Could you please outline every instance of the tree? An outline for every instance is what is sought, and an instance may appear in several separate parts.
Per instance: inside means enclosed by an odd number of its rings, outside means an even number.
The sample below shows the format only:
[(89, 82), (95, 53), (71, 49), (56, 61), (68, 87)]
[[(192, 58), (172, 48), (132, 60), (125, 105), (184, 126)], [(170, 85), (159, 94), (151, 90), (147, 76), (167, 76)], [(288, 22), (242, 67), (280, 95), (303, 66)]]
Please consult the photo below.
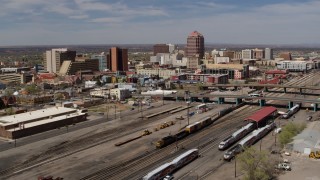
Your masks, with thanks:
[(245, 174), (244, 180), (267, 180), (272, 178), (275, 170), (274, 169), (276, 163), (275, 159), (273, 159), (269, 158), (268, 153), (265, 151), (258, 151), (252, 147), (247, 149), (242, 153), (236, 157), (239, 160), (241, 169)]
[(282, 131), (279, 135), (279, 140), (281, 145), (283, 146), (291, 142), (293, 137), (300, 133), (306, 126), (306, 124), (304, 123), (299, 124), (290, 122), (292, 123), (289, 123), (284, 127)]
[(15, 113), (14, 109), (11, 107), (10, 108), (6, 108), (5, 111), (7, 115), (14, 115)]
[(26, 91), (30, 94), (35, 94), (39, 92), (40, 92), (40, 88), (36, 85), (34, 84), (30, 84), (32, 85), (28, 85), (25, 87), (25, 91)]
[(54, 99), (57, 100), (62, 100), (64, 97), (65, 96), (61, 93), (58, 93), (54, 94)]
[(13, 89), (6, 89), (4, 93), (5, 96), (9, 96), (13, 95), (14, 91)]

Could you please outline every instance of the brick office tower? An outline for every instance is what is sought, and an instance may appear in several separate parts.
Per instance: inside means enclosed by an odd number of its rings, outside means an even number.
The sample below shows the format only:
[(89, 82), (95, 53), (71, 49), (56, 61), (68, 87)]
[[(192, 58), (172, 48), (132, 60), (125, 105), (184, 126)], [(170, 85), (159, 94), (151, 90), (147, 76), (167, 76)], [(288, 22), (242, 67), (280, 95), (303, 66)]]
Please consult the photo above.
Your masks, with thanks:
[(154, 56), (158, 54), (159, 53), (169, 53), (169, 45), (165, 44), (157, 44), (153, 46), (153, 48)]
[(200, 58), (200, 59), (204, 57), (204, 38), (202, 34), (196, 31), (192, 31), (194, 32), (190, 33), (187, 39), (186, 56), (187, 57), (196, 57)]
[(109, 69), (114, 72), (119, 71), (128, 71), (128, 51), (129, 50), (116, 47), (112, 47), (109, 51), (109, 55), (107, 57), (107, 63), (108, 69)]

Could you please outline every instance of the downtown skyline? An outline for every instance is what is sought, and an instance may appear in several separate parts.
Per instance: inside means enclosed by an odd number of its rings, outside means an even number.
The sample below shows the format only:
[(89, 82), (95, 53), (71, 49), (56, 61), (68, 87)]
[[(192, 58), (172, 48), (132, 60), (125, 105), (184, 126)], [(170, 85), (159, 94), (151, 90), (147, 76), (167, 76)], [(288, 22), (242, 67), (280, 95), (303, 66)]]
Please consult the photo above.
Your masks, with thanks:
[(0, 31), (0, 46), (31, 45), (91, 44), (141, 44), (172, 43), (185, 44), (189, 33), (196, 30), (204, 35), (205, 43), (250, 44), (318, 44), (320, 23), (319, 17), (320, 13), (318, 9), (320, 1), (309, 1), (303, 2), (294, 0), (270, 1), (237, 1), (233, 0), (199, 1), (166, 0), (160, 1), (150, 0), (118, 1), (110, 0), (106, 1), (92, 0), (59, 0), (55, 1), (31, 0), (0, 0), (1, 4), (0, 11), (0, 19), (2, 23)]

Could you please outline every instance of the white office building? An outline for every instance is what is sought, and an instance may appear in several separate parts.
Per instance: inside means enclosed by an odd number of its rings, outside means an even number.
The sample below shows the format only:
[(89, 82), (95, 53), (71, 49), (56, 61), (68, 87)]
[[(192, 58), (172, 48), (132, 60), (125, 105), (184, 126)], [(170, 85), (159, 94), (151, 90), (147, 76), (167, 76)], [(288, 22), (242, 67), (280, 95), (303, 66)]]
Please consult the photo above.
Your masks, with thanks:
[(303, 61), (280, 61), (276, 63), (276, 65), (277, 69), (282, 70), (288, 70), (294, 72), (306, 72), (312, 69), (313, 67), (313, 62)]
[(44, 58), (44, 69), (48, 71), (50, 73), (58, 73), (63, 62), (63, 61), (68, 60), (72, 61), (71, 62), (75, 61), (76, 53), (76, 51), (69, 51), (68, 49), (64, 48), (60, 48), (58, 49), (53, 49), (46, 51)]
[(246, 50), (242, 50), (242, 59), (253, 59), (253, 50), (249, 49), (244, 49)]
[(273, 49), (269, 48), (265, 48), (265, 59), (268, 60), (272, 60), (273, 58)]

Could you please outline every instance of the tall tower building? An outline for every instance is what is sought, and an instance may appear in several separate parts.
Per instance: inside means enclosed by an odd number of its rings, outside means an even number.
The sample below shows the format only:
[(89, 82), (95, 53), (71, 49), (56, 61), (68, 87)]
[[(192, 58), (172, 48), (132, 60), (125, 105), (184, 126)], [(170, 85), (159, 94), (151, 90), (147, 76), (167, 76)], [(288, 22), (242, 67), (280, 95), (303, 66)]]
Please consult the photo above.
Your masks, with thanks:
[(76, 55), (76, 51), (69, 51), (69, 50), (65, 48), (61, 48), (59, 49), (54, 49), (46, 51), (44, 58), (44, 69), (51, 73), (59, 73), (60, 68), (64, 60), (69, 60), (74, 63)]
[(99, 54), (96, 54), (91, 56), (91, 59), (98, 59), (99, 61), (99, 71), (105, 71), (103, 70), (107, 69), (107, 59), (105, 54), (104, 52), (98, 55)]
[(153, 54), (154, 56), (158, 54), (159, 53), (169, 53), (169, 45), (165, 44), (157, 44), (153, 46)]
[(246, 50), (242, 50), (242, 59), (253, 59), (253, 51), (250, 49), (244, 49)]
[(284, 59), (285, 60), (292, 60), (292, 57), (290, 52), (284, 52), (280, 53), (279, 57)]
[(274, 59), (273, 58), (273, 49), (269, 48), (265, 48), (265, 59), (270, 60)]
[(109, 69), (114, 72), (117, 71), (128, 71), (128, 51), (129, 50), (116, 47), (112, 47), (109, 51), (109, 55), (107, 57), (107, 65), (108, 69)]
[(204, 36), (200, 33), (196, 31), (192, 31), (194, 32), (190, 33), (187, 39), (186, 56), (187, 57), (194, 57), (203, 58), (204, 56), (204, 50), (205, 52), (204, 45)]
[(264, 59), (265, 55), (265, 53), (264, 49), (260, 49), (256, 48), (254, 49), (253, 50), (253, 59), (261, 59), (259, 60)]

